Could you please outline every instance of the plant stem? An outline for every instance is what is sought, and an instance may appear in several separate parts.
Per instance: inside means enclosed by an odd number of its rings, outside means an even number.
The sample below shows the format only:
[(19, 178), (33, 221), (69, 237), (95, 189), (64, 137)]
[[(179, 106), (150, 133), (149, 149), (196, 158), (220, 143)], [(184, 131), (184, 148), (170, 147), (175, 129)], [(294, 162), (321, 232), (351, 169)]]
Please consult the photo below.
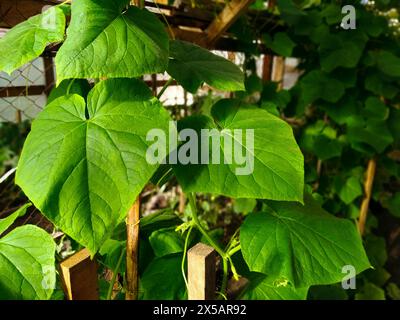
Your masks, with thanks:
[(191, 207), (192, 215), (193, 220), (196, 226), (202, 234), (210, 244), (217, 252), (223, 259), (226, 259), (226, 255), (222, 248), (211, 238), (207, 232), (202, 226), (198, 218), (197, 208), (195, 198), (193, 194), (194, 193), (189, 193), (188, 196), (190, 207)]
[(223, 272), (223, 276), (221, 284), (220, 292), (223, 297), (225, 294), (226, 289), (227, 285), (228, 277), (228, 261), (226, 258), (222, 258)]
[(172, 82), (173, 80), (173, 78), (170, 78), (165, 84), (162, 88), (160, 92), (157, 96), (157, 99), (160, 99), (163, 94)]
[(364, 184), (364, 197), (361, 205), (358, 224), (358, 227), (361, 237), (364, 233), (365, 229), (365, 225), (367, 217), (370, 199), (371, 199), (372, 191), (373, 184), (376, 170), (376, 160), (375, 158), (371, 158), (368, 162), (368, 164), (366, 172), (366, 176)]
[(126, 251), (122, 250), (121, 254), (117, 262), (117, 264), (115, 268), (115, 270), (113, 270), (113, 276), (110, 283), (108, 290), (106, 299), (109, 300), (111, 300), (113, 289), (118, 273), (118, 271), (122, 262), (125, 252)]
[(238, 245), (237, 246), (231, 249), (227, 252), (227, 256), (231, 257), (232, 255), (239, 251), (240, 251), (241, 247), (242, 246)]
[(188, 283), (185, 270), (185, 260), (186, 260), (188, 244), (191, 232), (193, 228), (193, 226), (191, 226), (188, 231), (188, 232), (186, 236), (184, 247), (182, 260), (181, 264), (181, 268), (182, 276), (183, 276), (186, 287), (188, 290)]

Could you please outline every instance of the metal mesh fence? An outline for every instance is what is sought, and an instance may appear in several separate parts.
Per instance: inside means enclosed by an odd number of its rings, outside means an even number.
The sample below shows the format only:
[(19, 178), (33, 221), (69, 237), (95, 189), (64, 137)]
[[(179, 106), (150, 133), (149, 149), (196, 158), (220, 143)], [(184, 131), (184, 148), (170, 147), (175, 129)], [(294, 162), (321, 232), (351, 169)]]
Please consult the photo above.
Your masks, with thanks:
[[(43, 58), (38, 58), (17, 70), (10, 75), (0, 71), (0, 121), (19, 122), (28, 119), (32, 119), (41, 111), (47, 101), (46, 94), (52, 84), (46, 84), (46, 69)], [(48, 68), (52, 68), (51, 64)]]

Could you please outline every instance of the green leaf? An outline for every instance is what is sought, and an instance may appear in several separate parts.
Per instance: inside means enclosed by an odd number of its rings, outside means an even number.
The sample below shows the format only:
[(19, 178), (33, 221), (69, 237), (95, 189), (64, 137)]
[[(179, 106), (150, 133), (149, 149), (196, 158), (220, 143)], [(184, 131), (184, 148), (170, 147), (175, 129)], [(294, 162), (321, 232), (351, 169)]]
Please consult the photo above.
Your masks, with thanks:
[(234, 212), (246, 214), (253, 211), (257, 204), (257, 201), (254, 199), (235, 199), (234, 202), (233, 206)]
[(139, 299), (144, 300), (181, 300), (186, 299), (186, 288), (181, 272), (181, 266), (182, 254), (174, 254), (154, 259), (146, 269), (139, 281)]
[(167, 72), (183, 86), (188, 92), (195, 93), (204, 82), (217, 89), (225, 91), (236, 91), (245, 90), (244, 81), (244, 75), (240, 69), (235, 64), (196, 45), (182, 41), (174, 40), (170, 42), (170, 59)]
[(104, 241), (108, 239), (117, 225), (123, 221), (130, 206), (157, 168), (157, 165), (150, 165), (146, 159), (146, 152), (151, 143), (146, 140), (147, 132), (155, 126), (168, 134), (169, 114), (153, 96), (145, 83), (135, 79), (110, 79), (99, 83), (89, 92), (87, 107), (84, 99), (76, 94), (60, 97), (47, 106), (33, 123), (31, 132), (26, 140), (18, 166), (16, 181), (37, 208), (66, 233), (94, 253), (98, 250)]
[(382, 121), (386, 120), (389, 116), (389, 109), (379, 98), (375, 97), (368, 97), (365, 103), (365, 105), (364, 114), (369, 118), (377, 120), (382, 120)]
[(365, 79), (365, 89), (366, 89), (377, 95), (382, 96), (386, 98), (391, 99), (395, 97), (399, 91), (398, 87), (385, 79), (386, 78), (377, 74), (370, 74), (372, 75), (368, 75)]
[(360, 179), (357, 177), (353, 177), (355, 176), (350, 177), (344, 181), (343, 180), (339, 175), (335, 180), (334, 185), (339, 197), (344, 203), (348, 205), (352, 203), (355, 199), (363, 194), (362, 188), (361, 186)]
[(302, 149), (306, 151), (316, 155), (320, 159), (324, 161), (331, 158), (340, 156), (342, 152), (342, 144), (336, 137), (337, 134), (335, 130), (327, 125), (322, 121), (317, 121), (316, 123), (307, 127), (301, 137), (299, 144)]
[(368, 257), (371, 262), (371, 265), (375, 267), (380, 267), (384, 266), (388, 258), (387, 253), (385, 238), (376, 236), (372, 234), (368, 234), (365, 238), (365, 247)]
[(69, 78), (100, 78), (104, 77), (111, 78), (130, 78), (152, 73), (164, 72), (168, 63), (168, 53), (169, 49), (168, 36), (162, 23), (151, 13), (144, 9), (132, 7), (125, 11), (125, 7), (129, 1), (125, 0), (80, 0), (72, 3), (72, 16), (70, 25), (67, 31), (67, 39), (56, 55), (57, 75), (57, 82)]
[[(304, 184), (303, 157), (294, 139), (291, 127), (282, 120), (261, 109), (242, 104), (239, 100), (224, 99), (217, 102), (212, 109), (213, 119), (203, 116), (193, 116), (185, 118), (177, 125), (181, 128), (191, 128), (200, 134), (200, 129), (216, 129), (212, 132), (216, 143), (209, 142), (209, 164), (179, 164), (173, 167), (179, 182), (186, 192), (201, 192), (224, 195), (237, 198), (260, 198), (277, 200), (302, 201)], [(235, 153), (242, 152), (245, 148), (247, 162), (240, 165), (236, 164), (232, 155), (232, 164), (224, 163), (225, 153), (225, 140), (235, 140)], [(245, 138), (247, 134), (243, 132), (241, 142), (238, 138), (233, 139), (233, 129), (254, 129), (254, 150), (252, 150), (249, 139)], [(228, 149), (226, 156), (227, 160), (232, 151)], [(219, 161), (214, 161), (217, 154), (221, 157)], [(245, 172), (240, 172), (239, 169), (246, 169), (250, 169)], [(212, 152), (213, 145), (216, 151)], [(213, 161), (221, 164), (212, 164)], [(203, 142), (207, 139), (203, 137)], [(199, 157), (197, 162), (201, 162)]]
[(394, 283), (392, 282), (388, 284), (386, 288), (388, 296), (393, 300), (400, 300), (400, 288)]
[(160, 229), (155, 231), (150, 235), (149, 240), (154, 252), (157, 257), (161, 257), (170, 254), (176, 253), (183, 252), (184, 244), (184, 239), (181, 234), (175, 231), (175, 227), (170, 228), (166, 228)]
[(369, 119), (364, 117), (358, 116), (353, 116), (347, 119), (347, 136), (353, 147), (357, 150), (364, 150), (358, 146), (361, 145), (368, 145), (372, 147), (376, 152), (381, 153), (393, 142), (393, 138), (389, 130), (387, 125), (384, 121), (376, 120), (372, 118)]
[(339, 81), (335, 79), (331, 78), (326, 74), (318, 70), (313, 70), (303, 77), (300, 82), (301, 91), (302, 98), (306, 104), (311, 103), (318, 99), (322, 99), (326, 101), (334, 103), (338, 101), (343, 96), (345, 92), (345, 88), (343, 84)]
[(69, 80), (64, 80), (56, 87), (51, 91), (47, 99), (47, 104), (60, 97), (69, 94), (77, 94), (86, 99), (86, 98), (88, 94), (91, 89), (91, 87), (89, 83), (86, 79), (67, 79)]
[(56, 279), (55, 260), (54, 256), (56, 247), (54, 242), (49, 234), (36, 226), (26, 225), (15, 229), (4, 237), (0, 239), (0, 300), (5, 299), (9, 299), (18, 300), (22, 299), (33, 300), (45, 300), (51, 297), (55, 284)]
[(306, 300), (308, 288), (299, 288), (297, 289), (292, 286), (288, 284), (276, 284), (272, 281), (266, 276), (262, 274), (254, 274), (254, 272), (251, 276), (249, 285), (241, 296), (242, 299), (247, 300)]
[(7, 217), (3, 219), (0, 219), (0, 235), (6, 231), (14, 222), (17, 218), (22, 216), (25, 215), (27, 208), (29, 208), (31, 205), (29, 202), (21, 207), (13, 213)]
[(293, 50), (296, 45), (287, 34), (282, 32), (279, 32), (274, 35), (273, 41), (268, 34), (264, 34), (264, 40), (268, 48), (270, 48), (276, 53), (281, 56), (290, 57), (292, 54)]
[(141, 235), (148, 237), (155, 231), (162, 228), (166, 228), (174, 226), (177, 226), (183, 222), (172, 210), (168, 209), (163, 209), (165, 210), (160, 210), (156, 212), (145, 216), (140, 219), (140, 231)]
[(240, 239), (243, 255), (251, 271), (260, 272), (268, 275), (272, 280), (281, 283), (289, 282), (297, 288), (306, 287), (317, 284), (331, 284), (342, 281), (343, 277), (342, 268), (346, 265), (353, 265), (358, 273), (370, 267), (368, 259), (362, 246), (361, 239), (355, 226), (350, 221), (332, 216), (321, 208), (317, 202), (308, 195), (305, 199), (305, 205), (293, 203), (268, 201), (269, 212), (252, 213), (246, 219), (241, 228)]
[(6, 33), (6, 35), (0, 39), (0, 52), (2, 52), (0, 59), (0, 71), (4, 71), (10, 74), (15, 70), (32, 60), (40, 56), (48, 44), (62, 41), (64, 37), (65, 26), (66, 20), (63, 11), (58, 7), (54, 6), (45, 11), (41, 14), (32, 17), (16, 26)]
[[(114, 272), (118, 272), (123, 273), (126, 269), (126, 241), (122, 241), (111, 239), (107, 239), (104, 243), (100, 248), (99, 253), (102, 257), (102, 262), (109, 268)], [(120, 258), (121, 262), (119, 267), (116, 271)], [(122, 260), (121, 255), (123, 255)]]
[(382, 267), (377, 267), (374, 269), (370, 269), (365, 271), (364, 276), (371, 282), (378, 286), (383, 286), (391, 276), (389, 272), (387, 271)]
[(355, 300), (386, 300), (385, 295), (385, 291), (382, 289), (373, 284), (368, 282), (361, 288), (359, 292), (355, 294)]
[(385, 74), (392, 77), (400, 77), (400, 58), (396, 56), (392, 53), (387, 51), (381, 51), (377, 56), (377, 64), (379, 69)]
[(356, 67), (361, 57), (367, 39), (364, 34), (345, 31), (338, 34), (332, 34), (323, 38), (320, 47), (320, 60), (322, 69), (327, 72), (331, 72), (338, 67), (351, 68)]

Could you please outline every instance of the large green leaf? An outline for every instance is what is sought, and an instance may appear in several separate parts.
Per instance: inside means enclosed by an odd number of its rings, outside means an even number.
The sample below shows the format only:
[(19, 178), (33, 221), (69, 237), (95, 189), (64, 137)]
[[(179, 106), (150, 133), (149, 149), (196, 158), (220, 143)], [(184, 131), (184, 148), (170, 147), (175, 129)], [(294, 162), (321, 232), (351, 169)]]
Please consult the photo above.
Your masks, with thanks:
[(7, 217), (3, 219), (0, 219), (0, 235), (8, 229), (14, 222), (18, 217), (23, 216), (26, 212), (27, 208), (31, 206), (31, 205), (29, 202), (21, 207), (13, 213)]
[(381, 153), (393, 142), (393, 137), (391, 134), (385, 121), (377, 120), (373, 118), (368, 118), (356, 115), (358, 116), (353, 116), (347, 119), (347, 136), (353, 147), (358, 150), (363, 151), (363, 145), (371, 146), (376, 152)]
[(145, 270), (139, 281), (139, 299), (144, 300), (180, 300), (185, 299), (187, 295), (184, 280), (181, 273), (181, 268), (182, 254), (173, 254), (163, 257), (154, 259)]
[(167, 71), (174, 78), (189, 92), (195, 93), (202, 84), (206, 83), (215, 88), (220, 90), (233, 91), (245, 90), (244, 83), (244, 76), (241, 70), (235, 64), (200, 47), (191, 43), (175, 40), (170, 42), (170, 59)]
[(65, 26), (66, 20), (63, 11), (58, 7), (52, 7), (41, 14), (34, 16), (12, 28), (4, 37), (0, 39), (0, 67), (0, 71), (4, 71), (10, 74), (16, 69), (37, 57), (42, 53), (48, 44), (62, 41), (64, 37)]
[(301, 93), (302, 98), (305, 104), (311, 103), (318, 99), (322, 99), (326, 101), (334, 103), (338, 101), (343, 96), (345, 92), (345, 88), (343, 84), (339, 81), (318, 70), (313, 70), (304, 76), (300, 81)]
[(250, 214), (245, 221), (241, 228), (240, 237), (241, 246), (244, 258), (252, 271), (259, 272), (266, 274), (273, 280), (283, 283), (289, 282), (296, 287), (302, 288), (317, 284), (329, 284), (340, 282), (343, 278), (342, 268), (346, 265), (353, 265), (357, 273), (359, 273), (371, 266), (362, 245), (361, 239), (354, 225), (350, 221), (334, 217), (319, 207), (318, 203), (310, 196), (306, 196), (305, 205), (282, 202), (267, 202), (271, 212), (262, 212)]
[(43, 230), (35, 226), (27, 225), (15, 229), (4, 237), (0, 239), (0, 300), (3, 299), (39, 299), (43, 300), (51, 297), (55, 284), (56, 279), (55, 262), (55, 244), (50, 235)]
[(72, 17), (70, 25), (67, 31), (67, 39), (56, 56), (57, 72), (57, 80), (60, 81), (67, 78), (97, 78), (106, 77), (110, 78), (127, 77), (136, 77), (149, 73), (164, 72), (167, 66), (169, 45), (167, 34), (162, 23), (151, 13), (144, 9), (132, 7), (125, 11), (124, 10), (129, 0), (81, 0), (72, 2)]
[(344, 203), (348, 205), (352, 203), (355, 199), (363, 194), (361, 183), (359, 178), (355, 176), (347, 177), (349, 178), (345, 179), (341, 176), (339, 175), (335, 177), (334, 182), (335, 189), (337, 192), (339, 197)]
[(163, 228), (155, 231), (150, 235), (149, 240), (153, 250), (156, 256), (159, 257), (175, 253), (183, 252), (184, 248), (184, 243), (185, 239), (181, 234), (175, 231), (175, 227), (170, 228)]
[(363, 33), (351, 32), (344, 30), (337, 34), (332, 34), (327, 36), (322, 39), (320, 49), (320, 54), (321, 66), (324, 71), (330, 72), (337, 68), (337, 67), (352, 68), (356, 67), (361, 57), (367, 39)]
[(296, 45), (287, 34), (288, 33), (279, 32), (274, 35), (273, 41), (272, 38), (268, 34), (264, 34), (264, 41), (266, 44), (268, 48), (270, 48), (279, 55), (283, 56), (288, 57), (292, 55), (293, 49)]
[(253, 273), (250, 278), (250, 283), (240, 297), (245, 300), (305, 300), (307, 296), (308, 288), (295, 288), (291, 285), (287, 284), (274, 284), (266, 275)]
[(162, 129), (168, 134), (169, 115), (143, 82), (133, 79), (110, 79), (99, 83), (89, 92), (87, 107), (84, 99), (77, 94), (60, 97), (49, 104), (33, 123), (32, 130), (27, 139), (18, 166), (16, 181), (36, 207), (65, 232), (82, 244), (88, 247), (93, 254), (101, 245), (112, 233), (117, 224), (123, 220), (131, 204), (158, 167), (146, 162), (146, 152), (150, 142), (146, 141), (147, 132), (154, 127)]
[[(186, 191), (220, 194), (237, 198), (262, 198), (276, 200), (303, 201), (304, 174), (303, 169), (303, 157), (299, 148), (296, 143), (290, 126), (282, 120), (262, 109), (252, 107), (244, 104), (238, 100), (231, 100), (227, 99), (218, 101), (213, 107), (212, 112), (214, 119), (204, 116), (193, 116), (185, 119), (177, 126), (181, 128), (193, 128), (200, 134), (201, 129), (215, 129), (213, 134), (220, 143), (220, 149), (210, 138), (209, 149), (209, 164), (178, 164), (174, 168), (179, 182)], [(238, 169), (243, 169), (245, 164), (224, 163), (224, 155), (229, 156), (229, 151), (225, 152), (225, 139), (231, 139), (235, 141), (235, 146), (245, 150), (248, 156), (247, 168), (251, 167), (254, 170), (239, 175)], [(241, 140), (232, 137), (234, 129), (254, 129), (254, 150), (251, 150), (250, 144), (243, 131)], [(213, 164), (212, 152), (213, 146), (220, 152), (220, 164)], [(253, 158), (253, 166), (249, 165), (252, 161), (248, 159)]]
[(389, 76), (396, 77), (400, 77), (400, 58), (392, 53), (387, 51), (381, 51), (377, 56), (377, 64), (379, 69), (385, 74)]

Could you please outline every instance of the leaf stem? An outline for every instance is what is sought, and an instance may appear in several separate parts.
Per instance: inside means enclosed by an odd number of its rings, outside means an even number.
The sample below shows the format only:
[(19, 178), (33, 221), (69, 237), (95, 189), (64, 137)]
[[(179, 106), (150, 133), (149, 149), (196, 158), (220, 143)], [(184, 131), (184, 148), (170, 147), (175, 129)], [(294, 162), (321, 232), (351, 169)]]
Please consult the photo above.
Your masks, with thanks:
[(197, 208), (196, 203), (195, 197), (193, 193), (189, 193), (188, 198), (191, 209), (193, 221), (195, 225), (203, 236), (222, 258), (223, 276), (220, 290), (218, 293), (221, 297), (225, 297), (225, 293), (227, 286), (228, 279), (229, 263), (230, 261), (235, 275), (237, 274), (229, 255), (216, 243), (203, 227), (200, 222), (198, 218)]
[(159, 94), (157, 95), (157, 99), (160, 99), (163, 94), (172, 82), (173, 80), (173, 78), (170, 78), (164, 85), (161, 90)]
[(125, 252), (125, 250), (121, 250), (121, 253), (116, 266), (114, 270), (113, 269), (113, 274), (108, 290), (106, 299), (109, 300), (111, 300), (113, 289), (118, 273), (118, 271), (121, 265)]
[(227, 252), (227, 256), (230, 257), (237, 252), (241, 250), (241, 246), (239, 245), (235, 246), (237, 247), (232, 248)]
[(185, 270), (185, 260), (186, 260), (188, 244), (191, 232), (193, 228), (193, 224), (189, 229), (186, 236), (184, 247), (182, 260), (181, 265), (181, 269), (182, 275), (187, 289), (188, 291), (188, 283)]
[(221, 247), (211, 238), (207, 232), (203, 227), (200, 222), (198, 218), (197, 208), (195, 198), (192, 192), (188, 194), (189, 203), (191, 208), (192, 216), (194, 222), (196, 226), (202, 234), (210, 244), (224, 260), (225, 259), (227, 258), (225, 253)]
[(223, 272), (223, 276), (221, 284), (220, 293), (223, 297), (225, 294), (224, 294), (225, 292), (227, 287), (228, 277), (228, 259), (224, 258), (222, 258)]

